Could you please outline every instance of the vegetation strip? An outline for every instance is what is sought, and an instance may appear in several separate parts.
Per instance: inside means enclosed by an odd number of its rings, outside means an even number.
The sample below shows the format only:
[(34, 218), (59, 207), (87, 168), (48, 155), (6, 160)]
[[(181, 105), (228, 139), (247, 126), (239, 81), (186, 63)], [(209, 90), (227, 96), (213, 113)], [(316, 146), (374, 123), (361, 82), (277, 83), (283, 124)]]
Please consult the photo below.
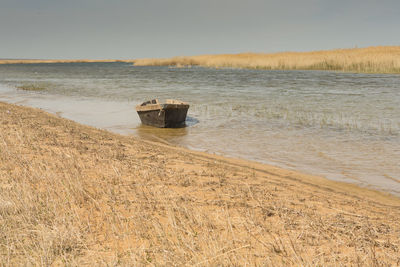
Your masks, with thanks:
[(133, 61), (135, 66), (166, 66), (183, 67), (198, 66), (216, 68), (235, 68), (252, 69), (275, 70), (321, 70), (366, 73), (400, 73), (400, 46), (382, 46), (378, 47), (329, 50), (325, 51), (303, 52), (287, 52), (267, 54), (263, 53), (250, 53), (232, 54), (208, 55), (177, 57), (162, 59), (138, 59)]

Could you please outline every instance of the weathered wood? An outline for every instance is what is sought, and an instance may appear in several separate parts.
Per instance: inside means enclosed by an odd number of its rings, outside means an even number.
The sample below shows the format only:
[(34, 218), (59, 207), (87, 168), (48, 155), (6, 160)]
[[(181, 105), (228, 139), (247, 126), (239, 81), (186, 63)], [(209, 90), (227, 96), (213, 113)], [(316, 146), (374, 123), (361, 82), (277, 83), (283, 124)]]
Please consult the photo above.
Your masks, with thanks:
[(161, 104), (157, 99), (152, 99), (154, 100), (144, 102), (141, 105), (135, 106), (142, 123), (148, 125), (163, 128), (173, 128), (180, 127), (184, 126), (188, 109), (190, 104), (181, 101), (168, 99), (165, 104)]

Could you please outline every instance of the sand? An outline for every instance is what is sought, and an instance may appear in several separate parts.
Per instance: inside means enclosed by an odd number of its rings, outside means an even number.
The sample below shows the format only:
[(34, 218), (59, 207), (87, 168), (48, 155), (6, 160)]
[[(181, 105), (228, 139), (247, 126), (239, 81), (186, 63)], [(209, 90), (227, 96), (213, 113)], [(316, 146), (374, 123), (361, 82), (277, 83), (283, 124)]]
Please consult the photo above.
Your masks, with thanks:
[(289, 265), (400, 265), (400, 199), (387, 194), (253, 162), (222, 157), (115, 134), (76, 123), (39, 110), (0, 102), (0, 265), (151, 265), (159, 266), (182, 265), (198, 266)]

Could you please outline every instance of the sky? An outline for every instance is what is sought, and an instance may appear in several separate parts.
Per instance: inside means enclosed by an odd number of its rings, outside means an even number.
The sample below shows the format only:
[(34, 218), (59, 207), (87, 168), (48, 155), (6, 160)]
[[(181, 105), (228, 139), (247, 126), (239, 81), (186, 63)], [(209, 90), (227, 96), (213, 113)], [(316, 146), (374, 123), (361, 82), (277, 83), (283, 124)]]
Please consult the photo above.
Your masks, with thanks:
[(0, 0), (0, 58), (53, 59), (119, 59), (152, 58), (209, 54), (252, 52), (268, 53), (290, 51), (306, 51), (375, 46), (382, 45), (400, 45), (400, 0), (111, 0)]

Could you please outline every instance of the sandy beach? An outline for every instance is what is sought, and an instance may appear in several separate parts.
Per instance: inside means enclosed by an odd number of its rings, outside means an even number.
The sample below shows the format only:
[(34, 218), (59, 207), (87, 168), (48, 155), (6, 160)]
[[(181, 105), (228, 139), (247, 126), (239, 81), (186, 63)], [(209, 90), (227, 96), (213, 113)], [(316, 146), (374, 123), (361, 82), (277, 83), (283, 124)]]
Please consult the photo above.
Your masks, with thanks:
[(116, 265), (187, 266), (300, 265), (400, 265), (400, 199), (384, 193), (254, 162), (218, 156), (116, 134), (79, 124), (39, 110), (0, 102), (0, 265)]

